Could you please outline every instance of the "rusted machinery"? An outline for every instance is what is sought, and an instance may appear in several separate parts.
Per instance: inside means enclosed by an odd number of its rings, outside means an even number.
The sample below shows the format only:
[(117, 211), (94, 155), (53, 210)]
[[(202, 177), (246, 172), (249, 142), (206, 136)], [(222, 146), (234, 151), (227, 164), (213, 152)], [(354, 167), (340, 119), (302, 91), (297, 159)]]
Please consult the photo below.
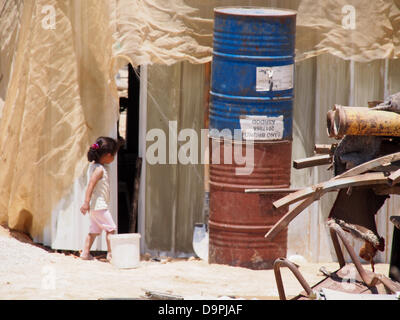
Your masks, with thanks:
[[(274, 264), (274, 271), (280, 300), (286, 300), (285, 292), (280, 270), (281, 267), (288, 267), (305, 290), (293, 298), (293, 300), (314, 300), (316, 299), (323, 300), (331, 298), (336, 300), (340, 299), (355, 299), (354, 294), (360, 295), (372, 295), (364, 298), (373, 299), (375, 294), (385, 295), (383, 299), (399, 299), (400, 283), (392, 280), (384, 275), (375, 273), (364, 269), (354, 250), (346, 238), (344, 230), (335, 221), (330, 221), (328, 224), (331, 236), (340, 267), (336, 272), (328, 272), (322, 267), (320, 271), (326, 275), (326, 278), (315, 285), (311, 287), (304, 278), (295, 264), (284, 258), (277, 259)], [(344, 258), (343, 253), (339, 244), (339, 239), (342, 241), (353, 262), (352, 264), (346, 264)], [(331, 297), (327, 297), (328, 292)]]
[(400, 115), (394, 112), (374, 110), (361, 107), (350, 107), (335, 105), (333, 109), (327, 113), (327, 128), (329, 137), (340, 138), (346, 135), (365, 136), (387, 136), (396, 137), (400, 136)]
[[(375, 216), (386, 200), (392, 194), (400, 194), (400, 129), (400, 95), (394, 95), (395, 99), (389, 100), (379, 105), (372, 104), (372, 109), (360, 107), (347, 107), (336, 105), (327, 113), (327, 134), (341, 141), (331, 145), (316, 145), (315, 150), (318, 155), (308, 158), (294, 161), (293, 166), (298, 169), (325, 164), (331, 164), (335, 177), (322, 183), (295, 191), (273, 203), (274, 208), (279, 209), (286, 208), (287, 212), (269, 231), (265, 236), (268, 240), (272, 239), (288, 226), (294, 218), (315, 201), (319, 200), (326, 192), (339, 191), (327, 221), (340, 265), (340, 269), (334, 273), (334, 277), (340, 277), (344, 271), (348, 272), (352, 268), (356, 270), (361, 284), (353, 293), (371, 293), (371, 288), (376, 287), (374, 293), (393, 293), (400, 290), (400, 279), (392, 270), (400, 270), (400, 260), (394, 251), (400, 244), (393, 244), (392, 251), (391, 272), (388, 278), (374, 273), (374, 257), (378, 250), (383, 251), (385, 247), (385, 239), (378, 234), (375, 220)], [(285, 298), (279, 270), (281, 265), (289, 267), (299, 280), (306, 292), (303, 298), (311, 298), (316, 289), (335, 287), (333, 278), (329, 277), (311, 289), (304, 281), (298, 271), (292, 263), (283, 258), (276, 260), (275, 265), (276, 278), (281, 299)], [(372, 273), (365, 271), (353, 249), (342, 235), (346, 232), (365, 242), (359, 253), (360, 257), (371, 263)], [(353, 265), (345, 265), (338, 241), (338, 235), (343, 242), (353, 261)], [(390, 219), (394, 224), (399, 223), (399, 216)], [(380, 282), (386, 291), (376, 289)], [(292, 206), (288, 209), (290, 204), (297, 204)]]

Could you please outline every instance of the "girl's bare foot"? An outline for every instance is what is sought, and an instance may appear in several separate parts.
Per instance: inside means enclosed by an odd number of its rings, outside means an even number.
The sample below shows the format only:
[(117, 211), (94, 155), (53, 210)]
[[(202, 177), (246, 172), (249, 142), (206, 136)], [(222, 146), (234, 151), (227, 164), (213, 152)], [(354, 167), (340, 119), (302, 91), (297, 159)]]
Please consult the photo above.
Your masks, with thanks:
[(95, 258), (89, 253), (86, 254), (82, 252), (80, 254), (80, 258), (83, 260), (92, 260)]

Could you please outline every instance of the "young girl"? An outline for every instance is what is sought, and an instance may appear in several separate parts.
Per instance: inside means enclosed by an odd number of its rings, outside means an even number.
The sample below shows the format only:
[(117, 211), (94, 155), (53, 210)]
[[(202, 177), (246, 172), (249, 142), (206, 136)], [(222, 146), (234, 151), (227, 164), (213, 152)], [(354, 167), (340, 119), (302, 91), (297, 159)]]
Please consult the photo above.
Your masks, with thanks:
[(85, 241), (84, 248), (79, 256), (85, 260), (90, 260), (94, 258), (90, 254), (90, 249), (97, 235), (101, 234), (103, 230), (106, 232), (107, 254), (107, 260), (111, 260), (111, 251), (109, 235), (115, 233), (117, 229), (109, 210), (110, 194), (109, 170), (108, 166), (113, 160), (119, 148), (119, 143), (115, 140), (109, 137), (99, 137), (93, 145), (89, 149), (87, 156), (90, 162), (89, 171), (90, 178), (85, 195), (85, 200), (80, 210), (85, 215), (89, 210), (90, 214), (90, 229)]

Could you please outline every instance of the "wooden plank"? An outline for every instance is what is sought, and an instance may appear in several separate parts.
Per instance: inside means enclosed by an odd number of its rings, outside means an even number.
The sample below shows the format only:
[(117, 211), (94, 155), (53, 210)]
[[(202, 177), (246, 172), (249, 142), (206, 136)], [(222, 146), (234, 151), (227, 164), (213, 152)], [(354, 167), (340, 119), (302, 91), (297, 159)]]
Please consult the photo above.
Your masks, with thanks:
[(284, 193), (289, 192), (296, 192), (302, 189), (297, 188), (295, 189), (288, 188), (273, 188), (269, 189), (245, 189), (245, 193), (275, 193), (280, 192)]
[(314, 152), (317, 154), (333, 154), (333, 153), (337, 146), (337, 144), (315, 144), (314, 148)]
[(273, 205), (277, 209), (281, 207), (286, 206), (311, 196), (318, 190), (324, 193), (350, 187), (370, 185), (387, 184), (387, 177), (381, 172), (374, 172), (372, 173), (366, 173), (361, 175), (339, 179), (331, 179), (325, 182), (309, 187), (303, 189), (297, 192), (288, 195), (274, 202)]
[(388, 178), (388, 184), (391, 186), (393, 186), (397, 184), (400, 180), (400, 169), (396, 170), (395, 172), (391, 173), (389, 177)]
[(288, 226), (291, 221), (310, 205), (316, 200), (319, 199), (320, 194), (318, 193), (314, 193), (313, 195), (309, 197), (304, 200), (294, 208), (286, 213), (269, 231), (265, 236), (266, 240), (270, 241), (285, 228)]
[(353, 168), (348, 170), (342, 174), (335, 177), (332, 179), (336, 180), (347, 177), (355, 176), (364, 173), (373, 169), (379, 166), (389, 165), (392, 161), (393, 162), (400, 160), (400, 152), (396, 152), (398, 153), (394, 153), (377, 158), (359, 165)]
[(324, 165), (332, 163), (332, 156), (328, 154), (323, 154), (325, 155), (314, 156), (312, 157), (295, 160), (293, 162), (293, 167), (296, 169), (301, 169), (315, 166)]

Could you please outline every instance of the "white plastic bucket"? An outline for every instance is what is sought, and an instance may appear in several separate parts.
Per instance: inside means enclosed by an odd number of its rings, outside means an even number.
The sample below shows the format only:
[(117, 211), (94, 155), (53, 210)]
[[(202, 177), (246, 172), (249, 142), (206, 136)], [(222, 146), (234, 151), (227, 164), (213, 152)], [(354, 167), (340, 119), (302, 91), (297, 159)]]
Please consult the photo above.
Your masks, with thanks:
[(116, 234), (110, 235), (110, 241), (112, 256), (111, 263), (115, 266), (122, 269), (127, 268), (135, 268), (139, 266), (140, 260), (140, 234), (136, 233), (132, 233), (128, 234)]

